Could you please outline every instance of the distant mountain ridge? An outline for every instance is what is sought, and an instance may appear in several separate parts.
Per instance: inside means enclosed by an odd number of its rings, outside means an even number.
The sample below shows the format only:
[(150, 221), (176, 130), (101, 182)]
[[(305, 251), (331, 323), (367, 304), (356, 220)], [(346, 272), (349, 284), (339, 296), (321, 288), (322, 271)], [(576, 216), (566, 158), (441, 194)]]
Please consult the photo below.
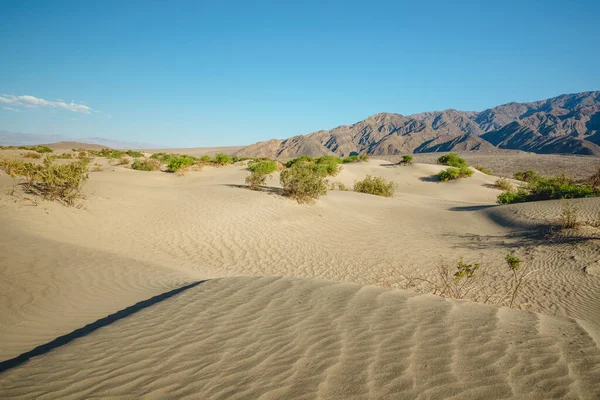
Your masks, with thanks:
[(250, 145), (238, 151), (236, 155), (250, 157), (296, 157), (301, 155), (318, 156), (335, 154), (342, 157), (354, 154), (389, 155), (430, 152), (510, 149), (547, 154), (553, 153), (591, 155), (600, 156), (600, 91), (561, 95), (550, 99), (527, 103), (509, 103), (479, 112), (448, 110), (415, 114), (407, 116), (390, 113), (378, 113), (352, 125), (319, 131), (282, 140), (275, 139)]
[(50, 144), (58, 142), (77, 142), (84, 143), (117, 149), (138, 149), (160, 147), (160, 146), (153, 144), (133, 142), (120, 141), (109, 139), (95, 137), (85, 138), (75, 138), (57, 134), (40, 134), (18, 133), (11, 132), (0, 130), (0, 145), (11, 146), (25, 146), (43, 144)]

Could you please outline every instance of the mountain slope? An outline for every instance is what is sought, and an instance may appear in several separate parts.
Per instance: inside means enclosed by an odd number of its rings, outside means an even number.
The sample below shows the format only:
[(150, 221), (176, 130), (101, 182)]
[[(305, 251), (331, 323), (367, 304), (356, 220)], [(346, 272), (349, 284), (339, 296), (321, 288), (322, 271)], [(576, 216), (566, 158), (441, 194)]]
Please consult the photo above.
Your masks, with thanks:
[(238, 151), (237, 155), (252, 157), (295, 157), (303, 154), (317, 156), (332, 154), (346, 156), (354, 154), (387, 155), (447, 151), (467, 151), (472, 150), (489, 151), (497, 148), (522, 150), (539, 153), (562, 153), (592, 155), (600, 155), (600, 91), (563, 95), (545, 100), (528, 103), (510, 103), (480, 112), (449, 110), (416, 114), (408, 116), (390, 113), (378, 113), (354, 124), (316, 132), (283, 140), (274, 139), (250, 145)]

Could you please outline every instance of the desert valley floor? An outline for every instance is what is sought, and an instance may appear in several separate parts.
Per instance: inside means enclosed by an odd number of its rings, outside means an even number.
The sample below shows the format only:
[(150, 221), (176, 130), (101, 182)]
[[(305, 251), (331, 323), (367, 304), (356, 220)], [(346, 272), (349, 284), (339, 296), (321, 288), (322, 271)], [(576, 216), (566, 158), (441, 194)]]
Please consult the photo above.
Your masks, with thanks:
[[(547, 229), (561, 213), (562, 200), (496, 206), (495, 177), (476, 172), (472, 178), (442, 184), (431, 179), (443, 167), (425, 164), (397, 167), (384, 160), (371, 160), (367, 163), (347, 164), (332, 181), (349, 185), (369, 174), (398, 182), (394, 198), (331, 190), (314, 204), (300, 204), (280, 195), (278, 173), (267, 182), (268, 190), (252, 191), (245, 187), (246, 166), (208, 167), (179, 176), (163, 172), (143, 172), (104, 163), (102, 171), (90, 173), (81, 208), (5, 194), (13, 184), (11, 177), (0, 175), (0, 398), (47, 399), (78, 398), (353, 399), (478, 398), (497, 399), (600, 398), (600, 229), (589, 227), (547, 235)], [(440, 264), (456, 265), (459, 259), (480, 264), (499, 289), (505, 284), (507, 272), (504, 257), (513, 250), (532, 272), (516, 299), (520, 310), (434, 296), (405, 290), (405, 275), (432, 276)], [(582, 219), (596, 219), (600, 210), (600, 198), (571, 200)]]

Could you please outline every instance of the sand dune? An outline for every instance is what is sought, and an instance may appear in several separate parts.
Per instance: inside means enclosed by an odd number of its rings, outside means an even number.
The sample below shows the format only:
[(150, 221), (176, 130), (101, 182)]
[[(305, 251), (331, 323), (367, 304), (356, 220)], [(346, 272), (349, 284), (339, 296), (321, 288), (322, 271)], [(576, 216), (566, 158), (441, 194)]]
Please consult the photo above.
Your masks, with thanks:
[(253, 278), (247, 277), (210, 280), (60, 347), (2, 375), (5, 396), (17, 398), (199, 398), (247, 399), (252, 398), (382, 398), (399, 399), (432, 398), (546, 399), (551, 398), (592, 398), (600, 394), (600, 353), (597, 326), (532, 313), (441, 299), (431, 295), (419, 296), (409, 292), (333, 282), (292, 278)]
[[(205, 279), (209, 281), (0, 374), (0, 397), (47, 398), (152, 394), (156, 398), (178, 398), (206, 392), (208, 398), (230, 398), (234, 387), (239, 398), (322, 397), (348, 398), (346, 389), (359, 397), (398, 398), (399, 388), (406, 388), (405, 397), (482, 397), (589, 397), (595, 389), (591, 377), (598, 377), (597, 323), (600, 319), (600, 237), (595, 227), (542, 238), (537, 233), (560, 214), (561, 202), (542, 202), (498, 207), (493, 204), (499, 191), (491, 187), (496, 178), (476, 172), (473, 178), (441, 184), (431, 179), (442, 167), (422, 164), (396, 168), (383, 161), (345, 165), (343, 171), (331, 180), (349, 185), (369, 174), (396, 181), (400, 187), (393, 199), (333, 190), (313, 205), (300, 205), (277, 194), (278, 174), (267, 183), (275, 190), (254, 193), (242, 186), (248, 171), (241, 165), (190, 172), (182, 177), (162, 172), (139, 172), (103, 162), (103, 171), (91, 173), (81, 210), (41, 200), (36, 207), (30, 201), (5, 194), (13, 181), (0, 175), (0, 274), (0, 361), (8, 360), (145, 299)], [(514, 250), (534, 272), (522, 291), (517, 302), (538, 315), (359, 285), (379, 285), (402, 289), (401, 273), (417, 273), (430, 277), (441, 262), (456, 263), (460, 258), (481, 263), (500, 289), (506, 276), (504, 256)], [(600, 209), (597, 199), (575, 200), (583, 218), (592, 218)], [(354, 284), (274, 278), (226, 278), (240, 276), (313, 278)], [(570, 343), (557, 329), (586, 341)], [(587, 360), (572, 349), (580, 343)], [(481, 377), (467, 383), (464, 373)], [(166, 367), (172, 371), (169, 377), (160, 377)], [(474, 365), (484, 365), (479, 376)], [(444, 337), (443, 342), (427, 335)], [(167, 326), (169, 334), (158, 329)]]

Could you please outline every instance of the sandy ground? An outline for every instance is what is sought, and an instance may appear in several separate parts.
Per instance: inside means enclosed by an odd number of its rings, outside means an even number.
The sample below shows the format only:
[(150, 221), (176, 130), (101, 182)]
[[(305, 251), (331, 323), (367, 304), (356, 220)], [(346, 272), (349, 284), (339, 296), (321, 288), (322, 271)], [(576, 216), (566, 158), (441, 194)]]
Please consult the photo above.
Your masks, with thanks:
[[(400, 185), (393, 199), (333, 190), (313, 205), (300, 205), (278, 194), (278, 174), (269, 181), (270, 190), (255, 193), (242, 186), (248, 170), (242, 165), (193, 171), (182, 177), (162, 172), (135, 171), (103, 161), (103, 171), (90, 173), (82, 208), (70, 208), (40, 200), (37, 205), (22, 196), (5, 195), (13, 180), (0, 175), (0, 363), (0, 397), (41, 398), (139, 397), (156, 398), (301, 398), (594, 398), (600, 394), (600, 236), (596, 228), (587, 227), (543, 237), (560, 212), (563, 203), (555, 201), (496, 207), (495, 177), (477, 173), (471, 178), (442, 184), (430, 178), (442, 167), (424, 164), (396, 168), (381, 160), (345, 165), (343, 171), (331, 180), (349, 185), (369, 173), (396, 181)], [(496, 278), (492, 286), (503, 288), (507, 273), (503, 258), (514, 250), (533, 271), (517, 300), (527, 312), (445, 299), (402, 290), (402, 274), (433, 275), (440, 263), (475, 262)], [(594, 220), (600, 210), (599, 198), (575, 200), (582, 219)], [(131, 308), (134, 304), (202, 280), (209, 280), (177, 294)]]

